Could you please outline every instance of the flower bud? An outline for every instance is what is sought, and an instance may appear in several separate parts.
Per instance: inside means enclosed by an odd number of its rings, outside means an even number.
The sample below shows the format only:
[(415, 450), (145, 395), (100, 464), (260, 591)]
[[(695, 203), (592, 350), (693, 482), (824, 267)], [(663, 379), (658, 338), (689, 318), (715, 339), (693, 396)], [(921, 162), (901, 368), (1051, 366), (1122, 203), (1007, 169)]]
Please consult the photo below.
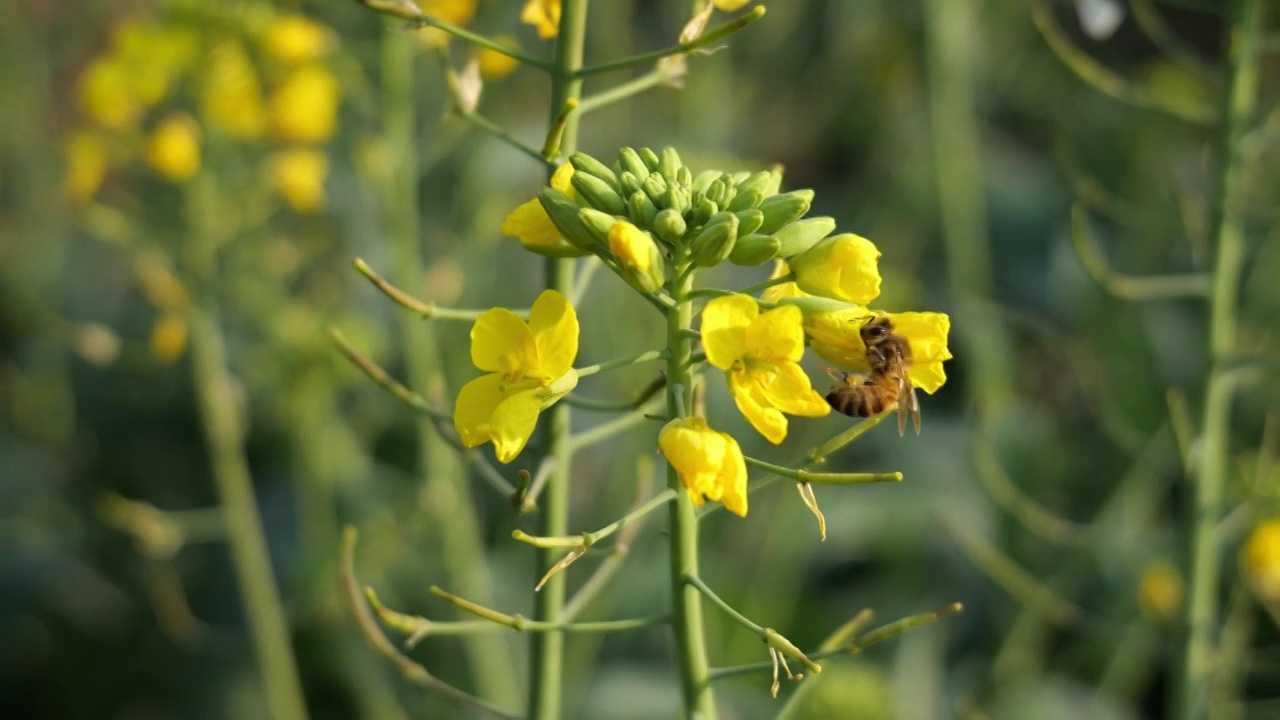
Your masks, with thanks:
[(713, 179), (705, 191), (706, 198), (722, 206), (725, 204), (727, 184), (723, 176)]
[(781, 172), (776, 170), (758, 172), (739, 183), (739, 192), (756, 191), (761, 193), (762, 198), (770, 197), (777, 193), (781, 178)]
[(661, 287), (666, 282), (666, 273), (662, 253), (657, 244), (650, 235), (629, 222), (620, 220), (613, 224), (608, 233), (608, 244), (611, 252), (617, 260), (625, 278), (634, 287), (644, 293), (651, 294)]
[(615, 215), (625, 214), (626, 206), (621, 196), (606, 181), (583, 172), (575, 172), (571, 180), (574, 189), (580, 199), (584, 200), (596, 209)]
[(763, 200), (758, 208), (764, 215), (764, 222), (758, 231), (764, 233), (773, 233), (804, 216), (809, 211), (814, 192), (806, 189), (770, 196)]
[(832, 232), (836, 225), (835, 220), (829, 217), (816, 217), (790, 223), (773, 234), (777, 236), (781, 242), (780, 257), (789, 258), (802, 254), (807, 251)]
[(619, 190), (621, 194), (628, 196), (638, 191), (642, 191), (641, 180), (631, 172), (625, 170), (619, 174)]
[(712, 183), (721, 177), (722, 172), (714, 170), (707, 170), (700, 173), (692, 179), (691, 189), (705, 193)]
[(763, 213), (757, 209), (750, 209), (741, 211), (735, 213), (739, 219), (739, 234), (744, 235), (755, 233), (763, 223)]
[(881, 280), (878, 270), (879, 251), (870, 241), (860, 236), (846, 233), (825, 239), (789, 261), (792, 272), (796, 275), (796, 285), (806, 293), (839, 299), (858, 304), (865, 305), (878, 296)]
[(659, 171), (660, 159), (652, 149), (646, 147), (638, 149), (638, 154), (645, 165), (653, 174)]
[(777, 256), (780, 245), (780, 241), (774, 236), (755, 234), (747, 234), (737, 238), (728, 260), (735, 264), (747, 266), (760, 265)]
[(619, 220), (615, 216), (590, 208), (579, 208), (578, 213), (578, 218), (595, 240), (601, 244), (607, 244), (612, 227)]
[(691, 192), (687, 187), (672, 183), (668, 187), (667, 191), (664, 197), (664, 203), (666, 207), (674, 209), (682, 214), (691, 209)]
[(662, 149), (659, 159), (658, 172), (671, 183), (675, 182), (677, 178), (677, 172), (683, 165), (677, 151), (673, 147), (667, 146)]
[(658, 210), (656, 206), (642, 190), (637, 190), (630, 195), (629, 202), (630, 217), (639, 225), (645, 227), (653, 227)]
[(664, 198), (667, 190), (667, 183), (663, 177), (657, 173), (653, 173), (642, 182), (642, 188), (646, 194), (655, 205), (659, 207), (666, 207)]
[(681, 166), (676, 173), (676, 183), (687, 189), (691, 189), (693, 177), (691, 171), (686, 167)]
[(569, 243), (585, 251), (600, 241), (584, 226), (578, 215), (580, 208), (576, 203), (557, 190), (545, 186), (538, 196), (538, 201), (551, 221)]
[(719, 212), (717, 204), (707, 199), (703, 198), (692, 206), (689, 223), (693, 226), (705, 225), (709, 220)]
[(577, 152), (570, 156), (569, 161), (574, 167), (578, 174), (587, 174), (603, 180), (616, 190), (618, 186), (618, 178), (612, 170), (591, 156), (581, 152)]
[(672, 245), (680, 241), (687, 229), (687, 224), (680, 212), (671, 207), (663, 210), (657, 214), (653, 221), (652, 226), (659, 238)]
[[(721, 263), (730, 256), (737, 238), (738, 218), (730, 213), (718, 213), (691, 243), (691, 254), (694, 263), (701, 267), (710, 267)], [(717, 216), (725, 216), (725, 220), (717, 221)]]
[(634, 148), (626, 147), (620, 150), (619, 155), (619, 164), (623, 172), (628, 172), (635, 176), (639, 182), (644, 180), (651, 172)]
[(758, 190), (738, 188), (737, 192), (733, 199), (728, 205), (727, 209), (734, 212), (744, 210), (755, 208), (760, 204), (763, 199), (763, 194)]

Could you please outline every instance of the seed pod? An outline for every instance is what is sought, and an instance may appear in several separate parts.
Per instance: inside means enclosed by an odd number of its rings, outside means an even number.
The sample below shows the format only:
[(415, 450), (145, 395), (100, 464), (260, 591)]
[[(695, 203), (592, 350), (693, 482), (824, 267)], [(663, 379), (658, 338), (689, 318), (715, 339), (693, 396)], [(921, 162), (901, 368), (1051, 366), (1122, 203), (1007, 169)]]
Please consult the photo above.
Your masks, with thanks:
[(605, 181), (593, 175), (580, 172), (575, 172), (571, 180), (573, 187), (580, 199), (584, 200), (596, 209), (615, 215), (625, 214), (626, 206), (621, 196)]
[(757, 207), (763, 199), (762, 193), (757, 190), (746, 190), (739, 188), (737, 193), (726, 209), (736, 212)]
[(619, 151), (619, 163), (622, 171), (631, 173), (640, 181), (647, 177), (651, 172), (634, 148), (624, 147)]
[(781, 244), (777, 237), (767, 235), (749, 234), (738, 237), (729, 258), (731, 262), (737, 265), (761, 265), (777, 256)]
[(637, 190), (630, 195), (629, 200), (630, 216), (635, 223), (642, 227), (652, 227), (659, 210), (642, 190)]
[(711, 224), (705, 227), (693, 241), (690, 248), (693, 262), (700, 267), (709, 267), (719, 264), (728, 258), (732, 252), (737, 236), (738, 217), (726, 213), (728, 220)]
[(616, 216), (590, 208), (579, 208), (577, 216), (579, 220), (596, 242), (607, 246), (610, 229), (618, 220)]
[(763, 213), (757, 209), (749, 209), (736, 212), (739, 222), (739, 231), (740, 235), (748, 235), (756, 232), (763, 222)]
[(647, 168), (652, 172), (658, 172), (660, 163), (659, 156), (651, 149), (646, 147), (638, 149), (638, 154)]
[(680, 241), (687, 229), (687, 224), (680, 212), (671, 207), (663, 210), (657, 214), (652, 224), (653, 229), (660, 239), (670, 244), (674, 244)]
[(581, 152), (577, 152), (570, 156), (569, 161), (577, 171), (575, 174), (583, 173), (594, 176), (608, 183), (615, 190), (619, 187), (617, 177), (612, 170), (591, 156)]
[(793, 257), (808, 250), (832, 232), (836, 226), (835, 219), (828, 217), (815, 217), (791, 223), (774, 234), (780, 240), (781, 244), (778, 255), (785, 258)]
[(776, 232), (791, 223), (804, 216), (809, 210), (813, 194), (813, 190), (798, 190), (774, 195), (764, 199), (757, 208), (764, 214), (764, 221), (758, 232), (767, 234)]
[(538, 197), (539, 202), (563, 237), (571, 244), (583, 249), (589, 249), (598, 242), (597, 237), (587, 229), (578, 216), (579, 206), (563, 194), (549, 187), (544, 187)]
[(683, 166), (678, 153), (673, 147), (668, 146), (663, 148), (659, 157), (659, 164), (658, 171), (662, 175), (670, 182), (675, 182), (677, 171)]

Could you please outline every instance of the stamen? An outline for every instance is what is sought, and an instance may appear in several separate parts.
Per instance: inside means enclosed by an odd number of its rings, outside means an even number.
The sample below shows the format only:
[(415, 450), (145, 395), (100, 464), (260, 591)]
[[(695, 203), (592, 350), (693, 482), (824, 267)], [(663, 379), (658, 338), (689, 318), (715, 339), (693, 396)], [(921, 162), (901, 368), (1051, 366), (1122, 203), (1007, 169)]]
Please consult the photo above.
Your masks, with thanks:
[(553, 575), (567, 567), (587, 553), (587, 548), (585, 544), (583, 546), (573, 549), (563, 558), (547, 571), (535, 587), (535, 592), (540, 591)]
[(826, 528), (825, 517), (818, 505), (811, 483), (797, 483), (797, 489), (804, 505), (816, 516), (818, 522), (821, 540), (825, 542), (826, 532)]

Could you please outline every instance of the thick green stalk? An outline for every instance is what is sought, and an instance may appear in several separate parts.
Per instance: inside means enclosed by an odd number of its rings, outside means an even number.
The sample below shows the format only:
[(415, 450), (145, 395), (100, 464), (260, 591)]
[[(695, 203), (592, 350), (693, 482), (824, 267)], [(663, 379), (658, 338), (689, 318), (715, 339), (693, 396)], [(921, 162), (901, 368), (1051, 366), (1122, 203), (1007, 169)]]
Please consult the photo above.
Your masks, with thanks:
[[(394, 161), (385, 193), (388, 249), (396, 284), (403, 289), (420, 287), (425, 273), (420, 243), (418, 193), (418, 165), (414, 76), (415, 51), (410, 33), (394, 31), (384, 34), (383, 63), (385, 134)], [(430, 417), (420, 416), (416, 421), (418, 440), (418, 464), (422, 479), (422, 502), (440, 541), (442, 562), (452, 585), (477, 602), (488, 603), (491, 598), (490, 582), (484, 557), (484, 544), (464, 466), (452, 447), (438, 434)], [(511, 648), (506, 637), (482, 635), (466, 638), (466, 654), (477, 695), (500, 706), (511, 707), (518, 703), (517, 675), (511, 671)], [(399, 312), (409, 388), (429, 398), (443, 389), (440, 349), (433, 324), (413, 315)]]
[[(685, 580), (698, 574), (698, 518), (674, 468), (668, 467), (668, 484), (676, 493), (676, 500), (670, 506), (670, 579), (672, 590), (673, 621), (682, 683), (684, 717), (702, 720), (715, 720), (716, 710), (711, 689), (700, 592)], [(672, 295), (677, 305), (668, 315), (667, 414), (676, 419), (692, 408), (691, 337), (686, 331), (692, 324), (692, 302), (688, 296), (693, 283), (684, 262), (677, 262), (674, 277), (685, 278), (678, 287), (673, 284)]]
[(1181, 718), (1197, 718), (1203, 716), (1215, 662), (1215, 639), (1218, 629), (1221, 553), (1218, 525), (1221, 518), (1223, 490), (1227, 479), (1231, 397), (1233, 389), (1227, 366), (1236, 344), (1238, 298), (1245, 248), (1242, 219), (1245, 161), (1241, 147), (1255, 110), (1258, 79), (1258, 42), (1263, 29), (1263, 13), (1261, 0), (1236, 0), (1227, 29), (1229, 88), (1224, 106), (1218, 194), (1215, 203), (1216, 258), (1211, 299), (1209, 336), (1211, 362), (1202, 417), (1202, 452), (1196, 479), (1195, 507), (1191, 519), (1192, 557), (1188, 576), (1191, 590), (1187, 611), (1188, 632), (1178, 705)]
[[(564, 0), (556, 48), (551, 71), (551, 94), (549, 128), (563, 122), (563, 131), (559, 145), (562, 157), (575, 152), (577, 140), (578, 113), (571, 113), (565, 121), (561, 117), (567, 103), (581, 99), (582, 81), (574, 76), (582, 65), (588, 0)], [(538, 533), (544, 536), (558, 536), (567, 534), (568, 525), (572, 455), (570, 405), (558, 402), (544, 414), (546, 447), (552, 466), (540, 505)], [(559, 720), (563, 715), (564, 634), (560, 632), (537, 633), (530, 639), (530, 671), (527, 714), (534, 720)], [(555, 573), (536, 594), (533, 616), (536, 621), (553, 622), (559, 620), (565, 601), (566, 591), (564, 573)], [(549, 259), (546, 263), (546, 286), (568, 297), (572, 294), (574, 279), (574, 261), (570, 259)], [(535, 577), (543, 577), (559, 560), (559, 551), (540, 548), (536, 553)], [(553, 170), (548, 168), (548, 181)]]
[(196, 177), (186, 197), (188, 217), (185, 268), (194, 285), (196, 301), (189, 313), (193, 380), (219, 499), (225, 518), (227, 538), (262, 676), (270, 715), (279, 720), (306, 718), (305, 704), (284, 608), (273, 576), (267, 544), (253, 488), (252, 479), (242, 443), (245, 430), (228, 369), (216, 292), (217, 282), (216, 240), (209, 230), (213, 220), (212, 187), (206, 175)]

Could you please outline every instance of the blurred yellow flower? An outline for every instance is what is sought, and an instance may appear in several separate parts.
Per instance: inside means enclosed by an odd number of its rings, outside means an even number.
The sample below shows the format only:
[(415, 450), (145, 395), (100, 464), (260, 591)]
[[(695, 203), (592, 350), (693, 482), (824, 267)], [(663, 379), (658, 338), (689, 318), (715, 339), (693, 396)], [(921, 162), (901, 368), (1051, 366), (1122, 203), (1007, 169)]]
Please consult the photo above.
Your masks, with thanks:
[(295, 148), (276, 153), (269, 161), (269, 173), (272, 184), (285, 200), (298, 213), (308, 213), (323, 209), (327, 204), (327, 194), (324, 187), (328, 172), (328, 161), (326, 155), (319, 150), (310, 148)]
[(865, 305), (879, 295), (881, 280), (878, 270), (879, 250), (868, 240), (855, 234), (843, 234), (824, 239), (788, 262), (795, 275), (798, 289), (809, 294)]
[(242, 139), (253, 139), (261, 134), (265, 125), (265, 113), (259, 80), (250, 60), (243, 47), (235, 41), (224, 41), (211, 50), (206, 60), (200, 90), (200, 109), (204, 120), (210, 126)]
[(470, 448), (492, 441), (498, 461), (509, 464), (522, 451), (534, 431), (538, 414), (576, 386), (577, 374), (571, 367), (578, 351), (579, 325), (575, 310), (562, 294), (547, 289), (534, 302), (527, 323), (509, 309), (494, 308), (482, 313), (471, 330), (471, 358), (476, 367), (489, 373), (466, 383), (456, 400), (454, 424), (464, 444)]
[(69, 134), (64, 141), (65, 165), (65, 173), (63, 183), (63, 191), (70, 199), (80, 202), (88, 200), (96, 193), (107, 173), (109, 161), (108, 151), (101, 139), (92, 133), (80, 131)]
[(830, 412), (830, 406), (811, 386), (810, 380), (798, 364), (805, 351), (801, 309), (793, 306), (782, 306), (761, 314), (755, 299), (745, 295), (733, 295), (712, 300), (702, 312), (701, 334), (708, 361), (715, 367), (724, 371), (737, 407), (752, 426), (772, 443), (777, 444), (787, 437), (788, 421), (783, 413), (820, 418)]
[(185, 317), (181, 312), (168, 312), (161, 315), (153, 325), (150, 340), (150, 346), (152, 354), (158, 361), (165, 363), (173, 362), (182, 356), (186, 348), (188, 337), (188, 329)]
[(129, 65), (120, 59), (112, 56), (103, 56), (95, 59), (82, 71), (77, 83), (77, 99), (79, 107), (88, 117), (103, 127), (118, 131), (130, 129), (136, 125), (144, 109), (135, 94)]
[[(550, 254), (563, 257), (575, 257), (591, 254), (570, 244), (560, 233), (537, 198), (535, 198), (514, 209), (505, 219), (500, 231), (505, 235), (517, 238), (526, 249), (543, 254)], [(565, 163), (556, 170), (549, 183), (550, 187), (572, 199), (576, 197), (571, 181), (574, 170), (571, 164)]]
[(711, 429), (701, 416), (671, 420), (661, 431), (658, 440), (659, 448), (686, 488), (693, 504), (700, 505), (709, 500), (721, 502), (729, 511), (744, 517), (748, 511), (747, 488), (747, 471), (743, 454), (737, 442), (731, 435)]
[(1252, 532), (1241, 551), (1241, 562), (1245, 575), (1254, 591), (1264, 602), (1273, 603), (1280, 602), (1280, 517), (1273, 517), (1259, 524)]
[[(418, 0), (418, 5), (424, 14), (438, 20), (457, 26), (463, 26), (470, 22), (474, 16), (477, 4), (476, 0)], [(430, 27), (422, 27), (417, 32), (417, 37), (420, 43), (429, 49), (446, 45), (449, 41), (450, 35), (445, 31)]]
[[(766, 288), (761, 294), (761, 300), (767, 303), (776, 304), (782, 299), (788, 297), (797, 297), (807, 295), (802, 292), (793, 280)], [(785, 260), (777, 259), (769, 279), (775, 279), (780, 278), (790, 273), (790, 268)]]
[(184, 309), (190, 302), (190, 294), (182, 281), (177, 278), (161, 256), (150, 254), (140, 254), (135, 259), (133, 269), (138, 288), (151, 304), (157, 309), (171, 311)]
[[(944, 313), (926, 312), (884, 313), (845, 303), (831, 303), (832, 309), (805, 313), (804, 329), (811, 339), (811, 347), (818, 356), (844, 368), (861, 372), (869, 371), (866, 361), (866, 348), (860, 336), (861, 327), (874, 317), (887, 316), (894, 332), (907, 339), (912, 352), (911, 365), (908, 374), (913, 385), (931, 394), (943, 385), (946, 379), (943, 362), (953, 357), (947, 346), (949, 331), (949, 317)], [(785, 301), (803, 308), (806, 298), (795, 298)]]
[(557, 37), (561, 14), (561, 0), (527, 0), (520, 17), (521, 22), (535, 27), (540, 38), (549, 39)]
[(329, 53), (336, 43), (335, 35), (326, 27), (309, 18), (298, 15), (285, 15), (275, 19), (266, 30), (265, 45), (267, 53), (275, 59), (283, 63), (292, 64), (304, 63), (319, 59)]
[(188, 179), (196, 174), (201, 164), (200, 131), (193, 119), (183, 113), (176, 113), (167, 117), (158, 124), (148, 142), (145, 154), (145, 162), (163, 176), (171, 180), (180, 181)]
[(1140, 610), (1152, 619), (1163, 622), (1170, 622), (1178, 617), (1183, 597), (1183, 582), (1181, 574), (1175, 566), (1166, 561), (1156, 561), (1143, 568), (1138, 587), (1138, 601)]
[[(505, 54), (487, 47), (481, 47), (476, 50), (476, 59), (481, 75), (485, 80), (492, 81), (503, 79), (512, 73), (520, 65), (519, 61)], [(518, 50), (520, 46), (517, 39), (508, 35), (496, 35), (492, 39), (499, 44)]]
[(133, 95), (144, 107), (154, 106), (163, 99), (176, 79), (191, 68), (199, 55), (200, 39), (193, 31), (178, 25), (164, 25), (147, 18), (130, 17), (115, 25), (112, 34), (112, 55), (120, 60), (128, 70), (128, 77)]
[(336, 128), (340, 93), (339, 83), (334, 75), (326, 69), (314, 65), (301, 67), (292, 71), (275, 91), (271, 101), (271, 116), (273, 133), (280, 139), (287, 141), (317, 143), (327, 141), (334, 133)]

